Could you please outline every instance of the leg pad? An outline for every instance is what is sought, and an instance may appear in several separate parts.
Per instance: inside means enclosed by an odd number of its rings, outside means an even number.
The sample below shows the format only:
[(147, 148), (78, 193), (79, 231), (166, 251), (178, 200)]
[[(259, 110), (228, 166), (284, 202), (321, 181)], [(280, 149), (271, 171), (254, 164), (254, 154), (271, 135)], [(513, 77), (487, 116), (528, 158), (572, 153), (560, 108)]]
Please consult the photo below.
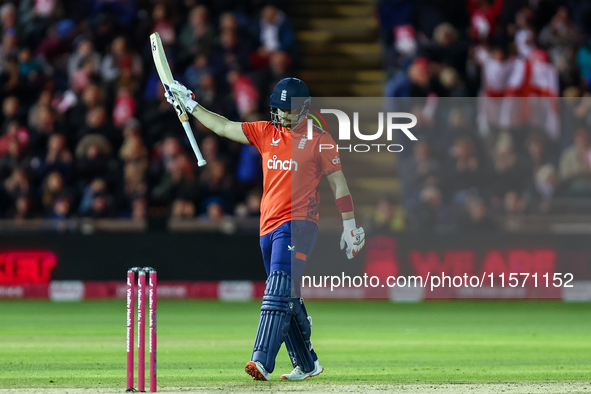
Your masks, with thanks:
[(294, 368), (298, 366), (305, 372), (309, 372), (315, 369), (314, 362), (318, 359), (312, 347), (311, 336), (311, 324), (309, 319), (302, 299), (298, 298), (290, 298), (290, 307), (292, 315), (288, 333), (285, 340), (286, 347)]
[(275, 359), (288, 331), (291, 317), (289, 305), (289, 297), (291, 293), (291, 276), (287, 273), (283, 271), (272, 271), (267, 280), (265, 292), (263, 299), (258, 329), (252, 354), (251, 361), (258, 361), (262, 363), (268, 373), (273, 372), (275, 364)]

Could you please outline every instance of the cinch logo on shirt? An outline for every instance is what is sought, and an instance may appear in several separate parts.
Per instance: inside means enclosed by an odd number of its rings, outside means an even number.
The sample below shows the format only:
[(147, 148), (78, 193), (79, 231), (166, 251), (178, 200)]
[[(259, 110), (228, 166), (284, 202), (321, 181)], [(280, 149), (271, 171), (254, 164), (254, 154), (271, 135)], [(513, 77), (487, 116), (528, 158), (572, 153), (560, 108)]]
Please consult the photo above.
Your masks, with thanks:
[(273, 158), (268, 160), (267, 163), (267, 168), (270, 169), (276, 169), (290, 171), (297, 171), (298, 169), (298, 163), (292, 159), (283, 161), (281, 160), (277, 160), (277, 155), (274, 155)]
[(332, 160), (332, 164), (336, 165), (340, 163), (341, 163), (341, 161), (339, 157), (338, 156), (334, 156), (336, 157)]

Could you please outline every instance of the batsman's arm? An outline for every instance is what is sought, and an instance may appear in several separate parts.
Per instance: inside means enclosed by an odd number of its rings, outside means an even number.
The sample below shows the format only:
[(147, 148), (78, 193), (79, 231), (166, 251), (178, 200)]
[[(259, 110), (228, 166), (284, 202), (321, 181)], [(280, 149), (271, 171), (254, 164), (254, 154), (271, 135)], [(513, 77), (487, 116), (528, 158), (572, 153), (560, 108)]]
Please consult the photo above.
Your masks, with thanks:
[[(350, 196), (351, 196), (345, 177), (341, 169), (327, 176), (329, 183), (334, 195), (338, 206), (338, 201), (343, 198), (347, 199), (347, 197), (352, 200)], [(349, 220), (354, 218), (354, 212), (351, 205), (351, 210), (349, 211), (341, 211), (342, 219), (345, 220)]]
[[(206, 109), (194, 100), (193, 92), (181, 84), (176, 81), (170, 85), (170, 89), (181, 102), (184, 108), (202, 123), (206, 127), (218, 135), (245, 144), (250, 144), (243, 131), (241, 122), (233, 122), (222, 116)], [(172, 99), (167, 93), (166, 95), (168, 101)]]
[(191, 113), (198, 120), (207, 128), (211, 130), (218, 135), (243, 144), (250, 144), (242, 129), (242, 123), (231, 121), (220, 115), (205, 109), (202, 105), (197, 104)]
[(365, 244), (365, 233), (362, 227), (357, 228), (356, 222), (354, 216), (354, 211), (352, 198), (345, 178), (341, 169), (327, 176), (330, 185), (335, 197), (336, 203), (343, 219), (343, 232), (341, 236), (340, 245), (341, 250), (345, 249), (346, 255), (350, 260), (358, 254)]

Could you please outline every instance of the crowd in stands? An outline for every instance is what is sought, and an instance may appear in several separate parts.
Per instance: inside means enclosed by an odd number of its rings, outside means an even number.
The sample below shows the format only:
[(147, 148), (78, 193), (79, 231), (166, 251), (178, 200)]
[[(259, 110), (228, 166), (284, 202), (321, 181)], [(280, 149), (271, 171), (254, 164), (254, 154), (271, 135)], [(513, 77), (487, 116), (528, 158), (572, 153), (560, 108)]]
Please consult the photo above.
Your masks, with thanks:
[(130, 0), (125, 1), (81, 0), (3, 1), (0, 10), (0, 91), (2, 104), (0, 126), (0, 218), (26, 219), (31, 218), (143, 218), (149, 213), (182, 217), (222, 218), (226, 215), (258, 216), (262, 180), (260, 158), (255, 148), (221, 139), (193, 119), (192, 124), (208, 166), (199, 168), (173, 108), (165, 101), (163, 88), (154, 68), (148, 36), (155, 31), (160, 33), (174, 76), (191, 89), (205, 107), (232, 120), (251, 121), (268, 118), (268, 97), (274, 86), (281, 78), (292, 74), (298, 63), (294, 32), (285, 13), (286, 1), (235, 0), (175, 1)]
[[(434, 231), (452, 229), (458, 231), (497, 230), (499, 217), (538, 215), (557, 213), (589, 213), (589, 207), (564, 203), (564, 199), (591, 198), (591, 104), (591, 2), (582, 0), (379, 0), (378, 5), (382, 40), (385, 51), (384, 63), (389, 75), (384, 96), (397, 98), (430, 97), (425, 107), (434, 106), (433, 102), (448, 103), (448, 111), (420, 111), (418, 132), (424, 137), (406, 154), (400, 156), (398, 172), (402, 182), (402, 199), (384, 198), (378, 206), (376, 218), (381, 225), (397, 230)], [(532, 101), (520, 97), (539, 97), (537, 113), (531, 109)], [(475, 97), (467, 107), (461, 107), (460, 97)]]
[[(251, 121), (268, 118), (269, 93), (281, 78), (294, 75), (300, 61), (295, 43), (295, 34), (286, 15), (287, 0), (161, 0), (106, 1), (102, 0), (22, 0), (0, 4), (0, 101), (0, 218), (143, 218), (150, 214), (218, 219), (227, 215), (258, 216), (261, 193), (261, 163), (256, 148), (219, 138), (192, 118), (192, 125), (208, 165), (199, 169), (173, 109), (165, 100), (163, 89), (152, 62), (148, 36), (156, 30), (160, 33), (175, 77), (194, 91), (198, 103), (232, 120)], [(468, 231), (497, 228), (496, 216), (561, 213), (560, 198), (591, 197), (591, 93), (591, 2), (584, 0), (378, 0), (377, 4), (388, 79), (384, 87), (386, 97), (489, 98), (488, 109), (460, 110), (421, 112), (417, 132), (421, 140), (399, 156), (398, 172), (402, 185), (401, 201), (381, 200), (376, 215), (378, 222), (392, 229), (426, 231), (449, 228)], [(561, 127), (512, 123), (502, 113), (502, 99), (538, 95), (550, 103), (563, 97), (547, 111), (555, 114)]]

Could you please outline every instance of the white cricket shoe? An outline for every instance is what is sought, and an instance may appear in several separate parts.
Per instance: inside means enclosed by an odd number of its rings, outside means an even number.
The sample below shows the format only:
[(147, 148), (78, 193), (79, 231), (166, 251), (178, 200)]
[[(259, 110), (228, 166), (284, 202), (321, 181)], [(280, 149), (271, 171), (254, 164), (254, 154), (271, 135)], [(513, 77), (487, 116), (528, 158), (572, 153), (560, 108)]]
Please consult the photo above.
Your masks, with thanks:
[(270, 374), (266, 370), (262, 364), (263, 363), (250, 361), (245, 365), (245, 372), (251, 376), (252, 376), (254, 380), (258, 380), (269, 381), (270, 379)]
[(312, 377), (316, 376), (323, 372), (324, 368), (320, 365), (318, 360), (316, 360), (314, 366), (315, 364), (315, 369), (309, 372), (305, 372), (298, 366), (293, 369), (291, 373), (281, 375), (280, 379), (285, 380), (303, 380)]

